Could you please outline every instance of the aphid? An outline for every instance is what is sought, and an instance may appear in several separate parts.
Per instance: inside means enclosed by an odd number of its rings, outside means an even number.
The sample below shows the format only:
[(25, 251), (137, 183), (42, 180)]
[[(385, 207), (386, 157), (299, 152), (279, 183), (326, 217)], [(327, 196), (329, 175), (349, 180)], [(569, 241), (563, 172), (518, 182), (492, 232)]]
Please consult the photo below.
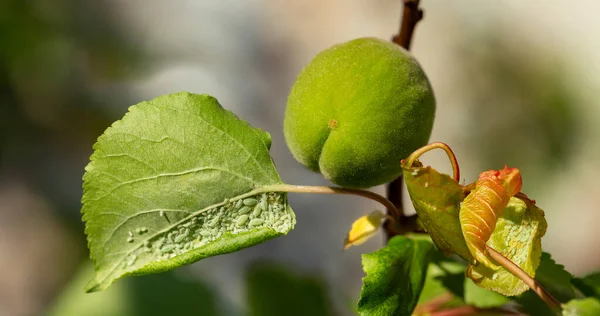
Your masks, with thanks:
[(219, 223), (220, 219), (220, 215), (217, 215), (209, 221), (206, 222), (205, 226), (209, 228), (213, 228), (214, 227)]
[(170, 252), (175, 249), (175, 245), (169, 244), (170, 245), (166, 245), (161, 248), (161, 252), (166, 253)]
[(164, 243), (166, 239), (163, 237), (161, 238), (155, 243), (155, 247), (157, 248), (161, 248)]
[(243, 200), (243, 204), (248, 206), (252, 206), (256, 204), (257, 204), (257, 200), (253, 198), (247, 198)]
[(242, 215), (237, 218), (236, 223), (237, 226), (243, 226), (248, 220), (249, 216), (247, 215)]
[(260, 216), (260, 215), (264, 209), (262, 206), (262, 204), (257, 204), (254, 209), (253, 211), (253, 215), (256, 217)]
[(250, 207), (246, 206), (242, 207), (239, 211), (239, 214), (245, 214), (249, 213), (252, 209)]
[(268, 208), (268, 204), (266, 196), (261, 200), (260, 204), (262, 209), (262, 210), (266, 210)]
[(165, 214), (164, 210), (160, 210), (159, 212), (159, 216), (162, 217), (166, 216), (165, 215)]
[(127, 242), (129, 243), (133, 243), (134, 242), (134, 238), (131, 236), (127, 238)]
[(243, 200), (238, 200), (235, 205), (234, 207), (235, 209), (239, 209), (242, 205), (243, 204)]
[(181, 235), (177, 235), (177, 237), (175, 237), (174, 241), (175, 243), (179, 243), (184, 240), (187, 235), (185, 234), (179, 234)]
[(481, 173), (476, 183), (475, 187), (463, 201), (460, 208), (459, 217), (463, 234), (468, 247), (475, 260), (482, 263), (486, 266), (492, 268), (498, 267), (490, 261), (486, 254), (486, 243), (491, 236), (496, 226), (497, 219), (501, 216), (511, 197), (518, 193), (521, 189), (522, 185), (522, 180), (519, 170), (515, 168), (510, 168), (506, 167), (499, 171), (491, 170)]
[(251, 227), (262, 225), (265, 221), (263, 219), (259, 219), (255, 218), (250, 221), (248, 225)]

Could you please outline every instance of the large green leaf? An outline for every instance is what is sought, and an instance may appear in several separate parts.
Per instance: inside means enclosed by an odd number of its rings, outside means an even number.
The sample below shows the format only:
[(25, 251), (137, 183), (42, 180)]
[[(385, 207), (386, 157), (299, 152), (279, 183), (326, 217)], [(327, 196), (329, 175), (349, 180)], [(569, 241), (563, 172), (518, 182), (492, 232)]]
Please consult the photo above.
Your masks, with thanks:
[(595, 298), (584, 298), (586, 299), (573, 300), (563, 305), (563, 316), (595, 316), (600, 315), (600, 301)]
[(363, 279), (363, 285), (360, 299), (358, 303), (358, 310), (361, 315), (392, 315), (396, 316), (411, 315), (416, 305), (424, 283), (429, 262), (434, 249), (433, 244), (427, 240), (418, 240), (401, 236), (394, 236), (385, 247), (373, 253), (362, 255), (362, 264), (366, 275)]
[(431, 237), (436, 246), (446, 254), (455, 253), (471, 263), (474, 260), (468, 248), (463, 236), (459, 218), (460, 203), (464, 200), (465, 194), (462, 186), (447, 175), (441, 174), (429, 166), (423, 167), (421, 163), (416, 162), (409, 168), (403, 164), (403, 173), (412, 202), (422, 224)]
[(123, 276), (161, 272), (208, 257), (238, 250), (287, 233), (295, 225), (295, 217), (283, 193), (265, 192), (265, 186), (282, 183), (269, 155), (270, 139), (269, 134), (251, 126), (223, 108), (212, 96), (186, 93), (177, 93), (160, 97), (131, 107), (128, 114), (105, 131), (96, 144), (84, 177), (83, 213), (91, 256), (96, 270), (96, 277), (87, 286), (86, 291), (97, 291), (107, 287), (115, 280)]
[(310, 276), (303, 276), (293, 272), (289, 269), (279, 265), (264, 263), (256, 263), (251, 266), (248, 271), (248, 286), (247, 291), (250, 316), (278, 316), (282, 315), (293, 316), (302, 316), (306, 315), (317, 316), (329, 316), (334, 315), (324, 282), (318, 278)]
[[(533, 278), (540, 261), (541, 251), (541, 238), (545, 233), (547, 225), (544, 216), (544, 212), (533, 203), (512, 197), (496, 224), (496, 228), (486, 244), (491, 247), (513, 262)], [(467, 274), (476, 284), (484, 288), (492, 290), (504, 295), (511, 296), (521, 294), (529, 288), (523, 281), (501, 266), (498, 270), (493, 270), (480, 263), (469, 268)]]

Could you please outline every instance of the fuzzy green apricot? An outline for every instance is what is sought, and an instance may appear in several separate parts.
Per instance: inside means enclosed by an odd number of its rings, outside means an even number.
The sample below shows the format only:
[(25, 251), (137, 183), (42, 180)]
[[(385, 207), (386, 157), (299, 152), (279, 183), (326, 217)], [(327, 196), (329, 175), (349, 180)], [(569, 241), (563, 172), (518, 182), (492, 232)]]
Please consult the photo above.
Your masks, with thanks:
[(369, 187), (392, 181), (402, 173), (400, 161), (414, 151), (427, 143), (430, 136), (435, 114), (435, 98), (430, 84), (423, 70), (409, 52), (390, 42), (374, 38), (359, 38), (330, 48), (318, 54), (300, 73), (289, 95), (284, 122), (284, 133), (287, 144), (295, 159), (313, 171), (320, 172), (333, 183), (346, 187)]

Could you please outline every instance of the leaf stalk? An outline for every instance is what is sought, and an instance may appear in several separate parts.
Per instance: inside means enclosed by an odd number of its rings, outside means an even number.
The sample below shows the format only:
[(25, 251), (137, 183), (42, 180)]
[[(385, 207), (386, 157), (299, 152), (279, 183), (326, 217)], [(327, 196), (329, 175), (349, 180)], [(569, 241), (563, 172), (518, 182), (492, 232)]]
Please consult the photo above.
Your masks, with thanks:
[(519, 278), (533, 290), (553, 311), (557, 313), (557, 315), (561, 315), (561, 309), (559, 301), (555, 298), (540, 284), (536, 280), (530, 276), (517, 265), (513, 262), (497, 251), (491, 247), (486, 245), (486, 248), (490, 257), (496, 261), (502, 266), (514, 275)]

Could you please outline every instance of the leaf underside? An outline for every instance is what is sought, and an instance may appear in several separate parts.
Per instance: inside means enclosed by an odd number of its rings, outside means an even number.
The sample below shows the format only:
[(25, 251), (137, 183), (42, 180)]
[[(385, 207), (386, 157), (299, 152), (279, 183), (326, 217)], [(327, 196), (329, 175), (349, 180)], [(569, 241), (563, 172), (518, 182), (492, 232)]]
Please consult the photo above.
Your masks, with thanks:
[[(486, 244), (490, 246), (517, 265), (533, 278), (540, 263), (540, 257), (542, 253), (541, 244), (541, 239), (545, 234), (547, 226), (543, 211), (530, 201), (525, 201), (512, 197), (496, 224), (496, 228)], [(484, 288), (492, 290), (504, 295), (511, 296), (521, 294), (529, 288), (523, 281), (504, 268), (493, 270), (481, 264), (470, 267), (471, 279), (478, 285)]]
[(435, 248), (429, 240), (414, 239), (401, 236), (394, 236), (385, 247), (375, 252), (362, 255), (363, 268), (366, 274), (363, 280), (363, 285), (357, 311), (362, 315), (393, 315), (398, 316), (411, 315), (417, 303), (424, 284), (428, 265)]
[(115, 280), (127, 275), (149, 274), (169, 270), (208, 257), (239, 250), (287, 233), (295, 225), (295, 216), (287, 203), (287, 194), (262, 190), (265, 186), (282, 183), (269, 155), (270, 137), (267, 133), (251, 126), (220, 106), (216, 99), (207, 95), (176, 93), (132, 106), (122, 120), (116, 122), (99, 137), (84, 176), (83, 215), (91, 258), (95, 265), (96, 276), (86, 287), (87, 292), (105, 289)]
[(473, 261), (473, 258), (463, 236), (459, 218), (460, 203), (464, 200), (465, 196), (462, 186), (447, 175), (438, 172), (429, 166), (424, 167), (416, 161), (411, 168), (404, 166), (403, 173), (409, 194), (416, 211), (422, 224), (431, 237), (434, 243), (440, 250), (446, 254), (456, 253), (469, 262)]

